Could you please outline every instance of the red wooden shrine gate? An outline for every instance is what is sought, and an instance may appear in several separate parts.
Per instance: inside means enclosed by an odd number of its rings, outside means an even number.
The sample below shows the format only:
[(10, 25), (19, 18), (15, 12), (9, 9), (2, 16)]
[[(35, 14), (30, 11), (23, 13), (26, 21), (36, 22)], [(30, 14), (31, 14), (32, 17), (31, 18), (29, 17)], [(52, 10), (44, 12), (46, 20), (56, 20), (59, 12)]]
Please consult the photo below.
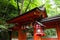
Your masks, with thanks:
[[(11, 30), (15, 30), (18, 31), (18, 40), (27, 40), (26, 33), (24, 33), (22, 32), (22, 25), (29, 24), (29, 23), (35, 23), (37, 20), (40, 20), (40, 19), (45, 18), (47, 17), (46, 12), (45, 10), (41, 10), (42, 9), (36, 8), (24, 14), (17, 17), (13, 19), (11, 19), (11, 20), (7, 21), (8, 23), (13, 23), (14, 24), (16, 23), (17, 25), (15, 27), (11, 28)], [(34, 29), (34, 40), (50, 40), (51, 39), (51, 40), (59, 40), (59, 38), (54, 39), (52, 38), (52, 39), (50, 38), (50, 39), (46, 38), (45, 39), (41, 37), (44, 36), (44, 33), (42, 32), (43, 30), (43, 29), (38, 27), (38, 28), (36, 28), (37, 27), (36, 25), (33, 26)], [(58, 37), (60, 36), (59, 34), (59, 28), (58, 28), (59, 22), (57, 21), (56, 22), (55, 21), (52, 22), (52, 26), (51, 26), (51, 22), (42, 22), (44, 25), (46, 25), (46, 28), (50, 28), (50, 27), (52, 28), (54, 27), (57, 28), (57, 32), (58, 32)], [(57, 26), (54, 26), (54, 24), (56, 23)], [(41, 25), (38, 24), (38, 26), (40, 26), (41, 27)], [(38, 31), (37, 33), (36, 31)], [(40, 34), (39, 32), (41, 32)], [(39, 30), (36, 30), (39, 29)], [(47, 25), (47, 24), (49, 24)], [(55, 23), (54, 23), (55, 22)], [(39, 36), (38, 36), (39, 35)]]

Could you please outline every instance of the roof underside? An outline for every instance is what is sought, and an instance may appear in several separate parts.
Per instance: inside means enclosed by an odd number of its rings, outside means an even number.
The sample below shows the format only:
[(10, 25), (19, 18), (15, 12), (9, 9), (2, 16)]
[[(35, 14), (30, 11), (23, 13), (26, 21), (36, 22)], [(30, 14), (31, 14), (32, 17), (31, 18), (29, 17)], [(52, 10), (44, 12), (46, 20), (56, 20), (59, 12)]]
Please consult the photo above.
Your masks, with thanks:
[(7, 21), (9, 23), (16, 23), (21, 24), (25, 24), (29, 22), (29, 23), (32, 22), (37, 21), (35, 20), (41, 19), (42, 16), (41, 15), (45, 16), (42, 14), (46, 14), (46, 11), (45, 10), (43, 11), (38, 8), (36, 8), (24, 14), (12, 19)]
[(55, 16), (50, 18), (45, 18), (40, 21), (41, 22), (45, 22), (54, 21), (58, 21), (56, 20), (60, 21), (60, 15)]
[(49, 18), (42, 19), (40, 22), (46, 26), (58, 25), (56, 24), (60, 25), (60, 15), (57, 16)]

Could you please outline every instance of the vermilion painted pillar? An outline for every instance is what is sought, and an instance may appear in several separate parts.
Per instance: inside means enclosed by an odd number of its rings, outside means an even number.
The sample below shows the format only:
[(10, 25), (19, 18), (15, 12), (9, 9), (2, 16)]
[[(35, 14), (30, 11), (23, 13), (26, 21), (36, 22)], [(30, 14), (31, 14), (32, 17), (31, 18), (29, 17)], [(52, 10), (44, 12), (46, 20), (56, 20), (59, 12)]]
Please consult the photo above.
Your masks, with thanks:
[(18, 40), (27, 40), (26, 33), (22, 32), (22, 29), (19, 29), (18, 32)]
[(34, 40), (42, 40), (41, 36), (37, 36), (36, 33), (36, 26), (34, 24)]
[(59, 24), (55, 25), (57, 26), (57, 32), (58, 40), (60, 40), (60, 25)]

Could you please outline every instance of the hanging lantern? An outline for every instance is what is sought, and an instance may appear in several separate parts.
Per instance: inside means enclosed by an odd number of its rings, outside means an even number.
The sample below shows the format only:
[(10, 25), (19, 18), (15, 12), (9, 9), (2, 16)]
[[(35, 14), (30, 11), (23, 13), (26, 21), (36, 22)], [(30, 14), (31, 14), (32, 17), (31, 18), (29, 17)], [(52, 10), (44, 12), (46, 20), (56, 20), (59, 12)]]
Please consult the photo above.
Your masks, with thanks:
[(38, 24), (34, 25), (36, 26), (36, 35), (39, 36), (45, 36), (45, 34), (42, 27)]

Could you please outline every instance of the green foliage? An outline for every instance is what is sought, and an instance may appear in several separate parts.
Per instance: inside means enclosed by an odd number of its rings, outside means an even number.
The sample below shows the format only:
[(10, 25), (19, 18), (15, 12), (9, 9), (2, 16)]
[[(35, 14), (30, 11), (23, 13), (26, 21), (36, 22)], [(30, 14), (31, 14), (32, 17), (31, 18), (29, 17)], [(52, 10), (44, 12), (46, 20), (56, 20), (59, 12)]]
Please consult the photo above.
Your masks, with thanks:
[(49, 29), (45, 29), (44, 31), (46, 35), (47, 36), (42, 37), (45, 38), (57, 38), (57, 33), (55, 28), (51, 28)]
[[(41, 5), (42, 5), (40, 0), (24, 0), (24, 5), (22, 11), (24, 13), (33, 9), (36, 7), (40, 6)], [(26, 9), (27, 9), (27, 10), (26, 11)]]
[(57, 5), (60, 5), (59, 1), (60, 2), (59, 0), (46, 0), (46, 1), (45, 5), (48, 17), (57, 16), (55, 15), (60, 15), (60, 11), (59, 13), (60, 9), (59, 11), (60, 7)]
[(17, 7), (15, 2), (11, 0), (10, 1), (8, 0), (5, 1), (5, 0), (1, 1), (0, 2), (0, 19), (5, 20), (7, 20), (17, 16), (18, 14)]

